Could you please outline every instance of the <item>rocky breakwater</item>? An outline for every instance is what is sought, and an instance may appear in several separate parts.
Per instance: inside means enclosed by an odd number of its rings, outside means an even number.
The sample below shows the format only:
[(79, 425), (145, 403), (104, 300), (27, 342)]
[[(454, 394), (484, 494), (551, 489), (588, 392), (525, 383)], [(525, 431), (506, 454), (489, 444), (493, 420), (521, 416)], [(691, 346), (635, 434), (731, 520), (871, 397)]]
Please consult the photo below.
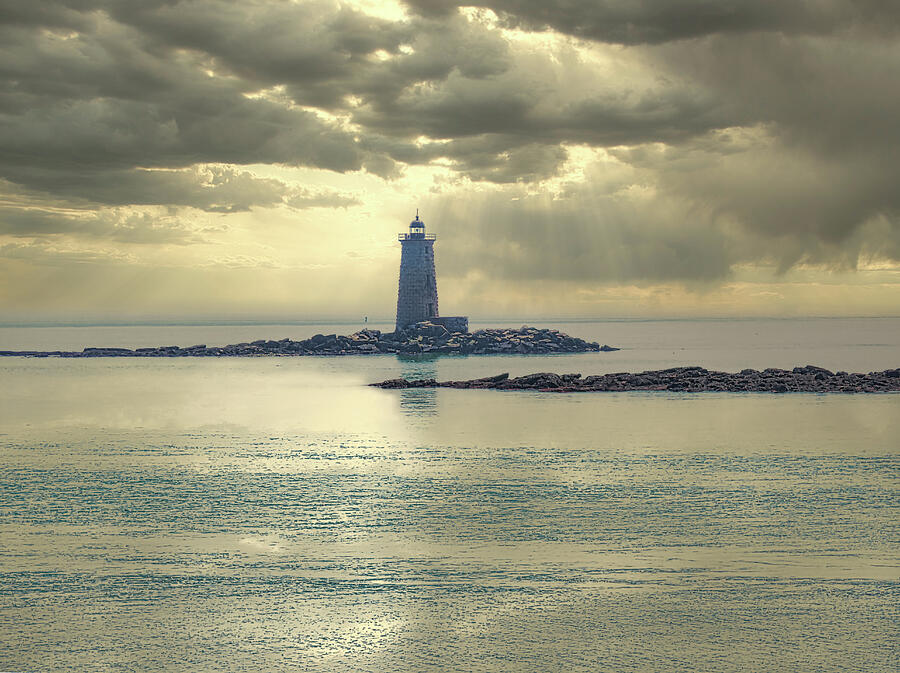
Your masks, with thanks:
[(441, 325), (423, 321), (398, 332), (388, 333), (366, 329), (347, 336), (318, 334), (306, 340), (261, 340), (224, 346), (209, 346), (202, 344), (187, 347), (169, 346), (131, 349), (121, 348), (86, 348), (82, 351), (0, 351), (0, 356), (55, 357), (190, 357), (356, 355), (390, 354), (522, 354), (574, 353), (596, 351), (613, 351), (618, 349), (573, 337), (553, 329), (541, 329), (524, 326), (519, 329), (484, 329), (471, 333), (451, 332)]
[(437, 382), (433, 379), (416, 380), (394, 379), (370, 385), (388, 389), (430, 387), (469, 389), (523, 390), (550, 392), (607, 392), (630, 391), (710, 392), (821, 393), (863, 393), (900, 392), (900, 368), (865, 374), (860, 373), (832, 372), (823, 368), (809, 365), (788, 370), (771, 368), (760, 371), (747, 368), (738, 373), (712, 371), (699, 367), (684, 367), (636, 373), (617, 373), (584, 377), (580, 374), (539, 373), (513, 378), (505, 374), (473, 380)]
[(620, 349), (573, 337), (554, 329), (543, 329), (525, 326), (518, 329), (508, 328), (484, 329), (469, 333), (449, 332), (445, 327), (428, 322), (422, 322), (383, 337), (388, 348), (397, 348), (396, 352), (407, 353), (499, 354), (537, 354), (615, 351)]

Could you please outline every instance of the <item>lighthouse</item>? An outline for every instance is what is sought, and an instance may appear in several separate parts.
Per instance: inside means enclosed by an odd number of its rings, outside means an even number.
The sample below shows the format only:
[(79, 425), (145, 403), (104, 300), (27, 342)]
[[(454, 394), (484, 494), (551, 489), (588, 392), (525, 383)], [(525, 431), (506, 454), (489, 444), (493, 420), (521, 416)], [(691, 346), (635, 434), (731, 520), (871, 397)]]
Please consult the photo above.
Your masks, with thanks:
[(439, 311), (434, 256), (435, 235), (426, 233), (425, 224), (420, 218), (417, 210), (415, 219), (410, 223), (408, 233), (400, 233), (398, 237), (402, 247), (399, 280), (396, 322), (395, 329), (399, 331), (415, 323), (426, 321), (442, 325), (452, 332), (466, 332), (468, 328), (468, 321), (466, 317), (439, 317)]

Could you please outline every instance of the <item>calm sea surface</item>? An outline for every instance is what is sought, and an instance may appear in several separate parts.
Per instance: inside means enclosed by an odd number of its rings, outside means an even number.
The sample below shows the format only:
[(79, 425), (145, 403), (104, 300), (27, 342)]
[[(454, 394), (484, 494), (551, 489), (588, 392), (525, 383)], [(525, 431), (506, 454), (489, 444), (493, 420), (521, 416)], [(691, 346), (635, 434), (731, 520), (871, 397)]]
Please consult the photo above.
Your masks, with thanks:
[[(454, 378), (541, 371), (600, 373), (696, 364), (726, 370), (810, 364), (862, 372), (900, 366), (900, 319), (635, 321), (553, 324), (574, 335), (622, 347), (622, 352), (559, 356), (486, 356), (403, 359), (391, 356), (299, 358), (59, 359), (0, 358), (0, 670), (29, 671), (836, 671), (897, 672), (900, 664), (900, 395), (789, 395), (638, 393), (570, 395), (447, 390), (382, 391), (364, 384), (396, 376)], [(78, 349), (88, 346), (214, 345), (250, 340), (352, 332), (363, 325), (0, 327), (0, 349)]]

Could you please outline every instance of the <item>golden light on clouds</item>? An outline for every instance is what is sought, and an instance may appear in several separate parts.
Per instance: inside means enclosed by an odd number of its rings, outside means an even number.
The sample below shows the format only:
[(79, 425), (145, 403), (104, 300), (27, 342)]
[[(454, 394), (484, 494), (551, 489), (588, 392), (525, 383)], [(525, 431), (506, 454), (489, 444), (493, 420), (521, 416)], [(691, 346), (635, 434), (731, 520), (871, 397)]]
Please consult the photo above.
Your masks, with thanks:
[(0, 307), (6, 320), (117, 316), (312, 318), (392, 314), (399, 255), (396, 237), (417, 209), (439, 238), (436, 249), (442, 308), (479, 317), (749, 315), (896, 315), (900, 301), (900, 198), (895, 183), (900, 97), (887, 83), (900, 75), (900, 50), (881, 22), (850, 12), (791, 13), (772, 7), (737, 12), (728, 26), (679, 24), (652, 3), (616, 12), (593, 3), (484, 2), (458, 7), (451, 2), (318, 2), (239, 5), (209, 0), (155, 6), (97, 0), (36, 15), (24, 11), (0, 29), (7, 68), (0, 181)]

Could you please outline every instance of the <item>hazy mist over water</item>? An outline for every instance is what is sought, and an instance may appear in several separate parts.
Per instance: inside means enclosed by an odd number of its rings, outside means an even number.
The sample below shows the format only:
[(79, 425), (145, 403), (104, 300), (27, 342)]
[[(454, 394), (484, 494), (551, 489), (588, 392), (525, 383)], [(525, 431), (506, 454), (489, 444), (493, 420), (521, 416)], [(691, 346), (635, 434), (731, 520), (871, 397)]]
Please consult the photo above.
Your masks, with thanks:
[[(898, 662), (900, 579), (897, 508), (900, 494), (900, 397), (892, 395), (613, 393), (572, 395), (448, 390), (379, 390), (363, 384), (396, 376), (450, 378), (542, 371), (597, 373), (695, 364), (722, 369), (813, 364), (855, 372), (900, 366), (900, 319), (556, 323), (566, 333), (623, 347), (622, 352), (558, 356), (215, 358), (144, 359), (0, 359), (0, 670), (620, 671), (896, 671)], [(51, 328), (1, 328), (0, 349), (213, 344), (354, 330), (361, 326), (286, 325)]]

